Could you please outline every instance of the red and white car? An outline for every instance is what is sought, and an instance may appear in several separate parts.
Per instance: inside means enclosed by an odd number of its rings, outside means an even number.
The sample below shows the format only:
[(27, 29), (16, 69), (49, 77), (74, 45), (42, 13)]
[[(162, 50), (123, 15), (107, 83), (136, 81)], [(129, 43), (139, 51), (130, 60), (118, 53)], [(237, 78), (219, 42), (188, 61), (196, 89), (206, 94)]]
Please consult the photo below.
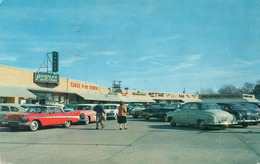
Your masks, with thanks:
[(80, 112), (79, 123), (82, 123), (87, 125), (88, 124), (91, 122), (96, 122), (96, 112), (93, 110), (94, 108), (97, 104), (78, 104), (74, 107), (74, 111), (78, 111)]
[(60, 107), (56, 106), (44, 106), (38, 105), (40, 106), (35, 106), (29, 107), (29, 108), (26, 113), (16, 114), (7, 114), (3, 123), (4, 124), (10, 128), (11, 130), (15, 130), (19, 128), (20, 127), (26, 127), (31, 131), (36, 131), (39, 127), (57, 125), (63, 125), (64, 127), (68, 127), (72, 124), (70, 123), (75, 123), (79, 121), (79, 118), (80, 112), (76, 111), (70, 112), (64, 112)]

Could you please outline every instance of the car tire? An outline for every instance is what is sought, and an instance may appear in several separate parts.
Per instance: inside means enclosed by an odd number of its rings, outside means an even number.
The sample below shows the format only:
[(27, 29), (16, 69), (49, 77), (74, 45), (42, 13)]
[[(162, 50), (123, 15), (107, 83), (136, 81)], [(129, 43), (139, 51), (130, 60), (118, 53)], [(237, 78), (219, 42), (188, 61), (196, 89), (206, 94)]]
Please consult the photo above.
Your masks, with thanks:
[(198, 124), (199, 129), (204, 130), (207, 128), (207, 127), (204, 120), (200, 120), (199, 119)]
[(167, 115), (163, 115), (161, 119), (163, 122), (167, 122), (168, 120), (167, 119)]
[(144, 119), (145, 117), (145, 120), (150, 120), (150, 117), (147, 115), (145, 115)]
[(172, 119), (174, 118), (170, 118), (169, 122), (170, 120), (170, 123), (171, 126), (176, 126), (176, 122)]
[(66, 122), (65, 120), (64, 127), (66, 128), (70, 127), (71, 123), (68, 119)]
[(29, 126), (29, 130), (32, 131), (36, 131), (39, 127), (39, 122), (35, 120), (34, 121), (33, 120)]
[(248, 124), (242, 124), (243, 129), (244, 128), (247, 128), (248, 126)]
[(87, 125), (91, 122), (90, 121), (89, 117), (86, 117), (85, 121), (85, 125)]
[(133, 115), (133, 118), (138, 118), (138, 115)]

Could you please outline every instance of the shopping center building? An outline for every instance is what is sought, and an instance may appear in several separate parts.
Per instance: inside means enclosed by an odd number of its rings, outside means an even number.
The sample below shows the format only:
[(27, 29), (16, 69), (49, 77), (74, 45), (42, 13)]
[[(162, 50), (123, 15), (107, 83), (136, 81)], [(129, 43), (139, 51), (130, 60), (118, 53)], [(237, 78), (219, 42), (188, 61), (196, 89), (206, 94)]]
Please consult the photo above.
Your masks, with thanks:
[(60, 77), (60, 75), (56, 73), (38, 72), (34, 72), (8, 66), (0, 65), (0, 103), (16, 103), (21, 104), (28, 103), (51, 104), (60, 103), (58, 104), (81, 103), (96, 103), (99, 101), (106, 103), (117, 103), (121, 101), (128, 103), (136, 102), (145, 103), (152, 103), (156, 102), (160, 103), (162, 102), (167, 103), (180, 102), (193, 101), (198, 100), (198, 95), (194, 94), (180, 94), (166, 93), (153, 91), (131, 90), (118, 88), (110, 88), (102, 86), (96, 84), (72, 79)]

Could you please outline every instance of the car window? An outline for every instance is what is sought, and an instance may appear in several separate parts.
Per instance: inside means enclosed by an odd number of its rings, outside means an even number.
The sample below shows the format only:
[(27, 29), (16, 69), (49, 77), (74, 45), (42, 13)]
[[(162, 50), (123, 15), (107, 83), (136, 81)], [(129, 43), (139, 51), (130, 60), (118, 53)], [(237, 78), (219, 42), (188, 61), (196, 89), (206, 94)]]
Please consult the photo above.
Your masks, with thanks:
[(10, 107), (11, 111), (14, 112), (19, 112), (19, 109), (15, 107)]
[(185, 110), (189, 110), (190, 108), (190, 104), (184, 104), (183, 108), (181, 109)]
[(253, 104), (244, 104), (242, 105), (248, 109), (252, 110), (255, 109), (259, 109), (259, 107), (257, 105)]
[(30, 107), (27, 112), (30, 113), (47, 113), (43, 110), (48, 110), (46, 108), (40, 107)]
[(199, 110), (199, 108), (197, 104), (191, 104), (190, 106), (190, 110)]
[(1, 109), (1, 111), (5, 112), (9, 112), (9, 108), (6, 106), (2, 106)]
[(91, 106), (89, 105), (83, 105), (85, 106), (82, 105), (80, 106), (78, 106), (74, 109), (77, 110), (91, 110)]
[(115, 105), (106, 105), (105, 104), (104, 109), (113, 109), (114, 110), (119, 108)]
[(241, 105), (233, 105), (232, 104), (231, 109), (236, 110), (247, 110)]
[(220, 109), (218, 110), (223, 109), (224, 109), (224, 106), (220, 107), (219, 105), (215, 104), (203, 104), (202, 106), (202, 110), (206, 110), (215, 109)]
[(55, 108), (55, 113), (62, 113), (62, 112), (61, 108)]

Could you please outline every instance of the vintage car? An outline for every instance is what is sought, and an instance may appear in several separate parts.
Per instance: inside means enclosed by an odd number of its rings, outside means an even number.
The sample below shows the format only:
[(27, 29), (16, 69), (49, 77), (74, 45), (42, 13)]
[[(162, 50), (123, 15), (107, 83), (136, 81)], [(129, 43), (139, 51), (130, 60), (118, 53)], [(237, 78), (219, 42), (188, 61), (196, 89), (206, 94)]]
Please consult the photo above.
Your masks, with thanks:
[(258, 114), (254, 114), (246, 109), (245, 107), (238, 103), (231, 103), (224, 102), (226, 103), (217, 103), (221, 108), (221, 109), (230, 113), (236, 117), (236, 120), (238, 124), (245, 128), (249, 125), (256, 124), (257, 124), (258, 120)]
[(132, 109), (139, 107), (143, 105), (142, 103), (131, 103), (127, 105), (127, 113), (131, 114)]
[(31, 131), (36, 131), (38, 128), (46, 126), (61, 125), (65, 127), (68, 127), (72, 124), (70, 123), (74, 123), (78, 122), (79, 114), (81, 113), (77, 112), (64, 112), (60, 107), (56, 106), (43, 106), (39, 105), (39, 106), (30, 106), (26, 113), (16, 114), (7, 114), (4, 122), (2, 123), (7, 126), (12, 130), (16, 130), (20, 127), (25, 127), (29, 129)]
[(28, 109), (30, 108), (28, 107), (35, 106), (39, 106), (39, 104), (21, 104), (20, 107), (24, 108), (26, 112)]
[(104, 110), (106, 113), (106, 119), (117, 119), (118, 110), (119, 104), (104, 104), (103, 107), (104, 105)]
[(230, 125), (237, 124), (235, 117), (231, 114), (225, 111), (221, 110), (220, 105), (219, 107), (216, 103), (208, 102), (186, 102), (182, 107), (182, 108), (172, 112), (168, 112), (167, 114), (167, 118), (172, 126), (176, 126), (178, 124), (191, 125), (195, 125), (199, 127), (201, 130), (206, 129), (212, 126), (216, 127), (216, 126), (222, 129), (224, 129)]
[(240, 102), (242, 103), (238, 103), (245, 107), (245, 109), (251, 112), (252, 112), (252, 113), (257, 115), (257, 118), (258, 122), (256, 123), (254, 124), (258, 124), (257, 123), (260, 122), (260, 106), (259, 108), (256, 104), (248, 102)]
[(96, 122), (96, 112), (93, 110), (94, 108), (97, 104), (77, 104), (76, 106), (75, 104), (74, 111), (78, 111), (80, 112), (79, 123), (82, 123), (87, 125), (91, 122)]
[(5, 120), (4, 119), (5, 115), (8, 114), (23, 113), (24, 113), (27, 111), (23, 108), (19, 106), (21, 105), (17, 104), (7, 103), (2, 103), (4, 104), (0, 104), (0, 126), (6, 126), (1, 123)]
[(176, 103), (177, 104), (168, 104), (164, 103), (166, 104), (154, 104), (145, 109), (141, 111), (141, 116), (143, 116), (145, 120), (150, 120), (150, 118), (158, 118), (162, 121), (168, 121), (167, 116), (167, 112), (176, 110), (177, 109), (178, 109), (180, 104)]
[(139, 118), (137, 117), (141, 116), (142, 111), (145, 110), (145, 109), (151, 107), (148, 105), (142, 105), (135, 107), (132, 109), (130, 114), (134, 117), (132, 118)]

